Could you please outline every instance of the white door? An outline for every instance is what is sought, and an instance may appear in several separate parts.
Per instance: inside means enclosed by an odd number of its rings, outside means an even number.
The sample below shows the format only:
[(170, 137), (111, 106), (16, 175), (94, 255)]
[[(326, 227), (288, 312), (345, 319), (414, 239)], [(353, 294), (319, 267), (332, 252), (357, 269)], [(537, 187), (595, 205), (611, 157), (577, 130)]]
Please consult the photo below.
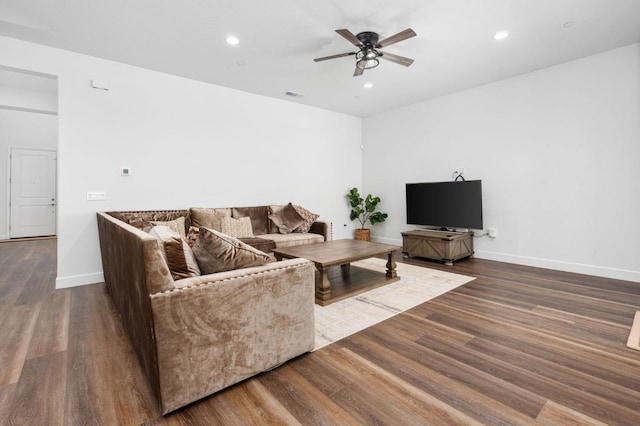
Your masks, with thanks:
[(10, 158), (10, 238), (30, 237), (55, 235), (56, 213), (56, 152), (44, 150), (11, 149)]

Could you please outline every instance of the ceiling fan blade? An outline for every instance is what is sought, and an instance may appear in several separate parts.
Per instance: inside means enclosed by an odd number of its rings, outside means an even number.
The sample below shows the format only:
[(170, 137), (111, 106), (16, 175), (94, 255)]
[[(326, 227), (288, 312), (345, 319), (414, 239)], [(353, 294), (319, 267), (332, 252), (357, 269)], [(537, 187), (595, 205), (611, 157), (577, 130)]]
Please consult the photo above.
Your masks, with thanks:
[(407, 67), (411, 65), (414, 61), (413, 59), (385, 52), (380, 52), (380, 57), (387, 60)]
[(417, 35), (413, 30), (409, 28), (401, 32), (380, 41), (376, 46), (376, 47), (380, 48), (385, 47), (390, 45), (404, 40), (413, 37)]
[(357, 67), (356, 66), (353, 76), (355, 77), (363, 75), (364, 71), (365, 70)]
[(352, 55), (355, 55), (355, 52), (346, 52), (348, 53), (344, 53), (328, 56), (319, 58), (315, 58), (314, 61), (316, 62), (344, 57)]
[(358, 47), (360, 47), (362, 43), (348, 30), (346, 29), (339, 29), (335, 31), (342, 36), (347, 40), (353, 44)]

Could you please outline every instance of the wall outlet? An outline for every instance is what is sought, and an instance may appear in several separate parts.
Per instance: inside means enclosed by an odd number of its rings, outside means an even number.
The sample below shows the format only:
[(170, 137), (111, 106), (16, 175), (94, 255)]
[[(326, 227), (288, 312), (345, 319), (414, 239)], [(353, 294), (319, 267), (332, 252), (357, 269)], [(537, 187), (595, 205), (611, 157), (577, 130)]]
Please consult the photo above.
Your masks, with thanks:
[(106, 200), (106, 192), (102, 192), (90, 191), (92, 192), (87, 192), (86, 197), (87, 201), (102, 201)]
[(488, 236), (491, 238), (496, 238), (497, 236), (497, 230), (494, 228), (489, 228), (488, 231)]

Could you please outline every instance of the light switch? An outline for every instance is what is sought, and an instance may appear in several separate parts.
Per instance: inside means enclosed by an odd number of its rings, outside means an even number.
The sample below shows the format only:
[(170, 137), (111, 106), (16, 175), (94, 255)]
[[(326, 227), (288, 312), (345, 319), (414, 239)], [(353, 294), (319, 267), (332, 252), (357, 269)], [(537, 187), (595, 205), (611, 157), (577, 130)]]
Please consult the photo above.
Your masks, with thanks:
[(87, 201), (102, 201), (106, 200), (106, 192), (100, 192), (90, 191), (89, 193), (88, 191), (86, 197)]

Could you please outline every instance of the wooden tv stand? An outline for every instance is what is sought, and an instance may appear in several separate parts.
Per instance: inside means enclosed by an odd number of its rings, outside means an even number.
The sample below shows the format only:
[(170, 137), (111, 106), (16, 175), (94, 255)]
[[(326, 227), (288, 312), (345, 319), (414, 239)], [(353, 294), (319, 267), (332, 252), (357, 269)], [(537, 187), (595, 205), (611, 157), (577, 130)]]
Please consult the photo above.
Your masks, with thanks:
[(403, 247), (402, 251), (405, 256), (413, 256), (442, 261), (449, 266), (453, 265), (453, 262), (465, 257), (473, 256), (473, 232), (453, 232), (434, 230), (415, 230), (401, 233), (403, 240)]

